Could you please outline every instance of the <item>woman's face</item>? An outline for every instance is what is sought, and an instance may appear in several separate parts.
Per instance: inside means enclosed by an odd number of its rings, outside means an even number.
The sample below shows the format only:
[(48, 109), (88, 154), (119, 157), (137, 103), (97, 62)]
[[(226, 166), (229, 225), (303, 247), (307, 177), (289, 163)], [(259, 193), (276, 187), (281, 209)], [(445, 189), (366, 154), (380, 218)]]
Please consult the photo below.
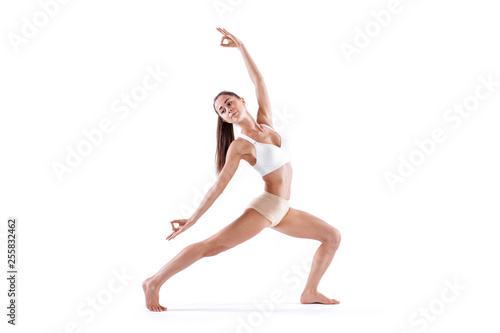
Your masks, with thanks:
[(240, 119), (243, 114), (245, 110), (245, 103), (243, 98), (237, 98), (231, 95), (220, 95), (215, 102), (215, 107), (218, 113), (223, 120), (229, 123), (236, 123)]

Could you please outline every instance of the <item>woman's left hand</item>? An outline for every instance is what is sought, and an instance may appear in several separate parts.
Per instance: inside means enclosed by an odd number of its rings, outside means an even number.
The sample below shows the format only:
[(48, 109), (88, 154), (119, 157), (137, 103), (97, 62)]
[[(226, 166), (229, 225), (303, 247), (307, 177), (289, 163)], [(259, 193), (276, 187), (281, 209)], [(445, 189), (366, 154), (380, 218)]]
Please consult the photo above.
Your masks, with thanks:
[[(173, 239), (178, 235), (183, 232), (187, 230), (195, 224), (195, 222), (189, 219), (178, 219), (170, 222), (172, 227), (173, 232), (165, 239), (169, 240), (169, 241)], [(178, 224), (179, 226), (177, 227), (173, 224)]]
[[(224, 35), (222, 38), (221, 43), (220, 45), (224, 47), (234, 47), (238, 48), (242, 46), (243, 46), (243, 42), (230, 33), (226, 31), (227, 30), (220, 28), (218, 28), (216, 29)], [(228, 40), (228, 44), (224, 44), (224, 40)]]

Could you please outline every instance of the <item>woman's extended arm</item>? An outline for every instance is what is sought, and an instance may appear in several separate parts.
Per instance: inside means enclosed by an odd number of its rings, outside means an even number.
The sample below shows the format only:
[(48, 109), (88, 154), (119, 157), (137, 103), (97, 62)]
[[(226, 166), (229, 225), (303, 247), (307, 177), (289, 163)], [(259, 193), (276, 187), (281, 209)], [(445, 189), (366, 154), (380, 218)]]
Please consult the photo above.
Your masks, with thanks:
[[(243, 57), (247, 69), (251, 79), (254, 84), (256, 91), (256, 95), (259, 107), (256, 119), (257, 123), (264, 123), (273, 127), (272, 120), (272, 114), (270, 101), (264, 79), (250, 55), (243, 42), (228, 32), (224, 29), (217, 28), (217, 30), (224, 35), (221, 42), (221, 46), (228, 47), (234, 47), (238, 48)], [(223, 44), (224, 40), (228, 40), (228, 44)]]
[[(240, 149), (238, 145), (231, 144), (228, 150), (225, 164), (218, 177), (216, 182), (209, 190), (204, 197), (198, 208), (195, 211), (190, 218), (184, 219), (174, 220), (170, 222), (174, 232), (167, 237), (167, 241), (174, 238), (179, 234), (185, 231), (195, 224), (198, 220), (211, 206), (225, 189), (230, 180), (231, 180), (237, 169), (242, 156)], [(179, 227), (175, 227), (174, 223), (179, 224)]]
[(255, 86), (256, 84), (257, 86), (259, 80), (263, 79), (263, 78), (255, 63), (251, 57), (248, 51), (243, 43), (238, 47), (238, 48), (243, 58), (250, 77)]

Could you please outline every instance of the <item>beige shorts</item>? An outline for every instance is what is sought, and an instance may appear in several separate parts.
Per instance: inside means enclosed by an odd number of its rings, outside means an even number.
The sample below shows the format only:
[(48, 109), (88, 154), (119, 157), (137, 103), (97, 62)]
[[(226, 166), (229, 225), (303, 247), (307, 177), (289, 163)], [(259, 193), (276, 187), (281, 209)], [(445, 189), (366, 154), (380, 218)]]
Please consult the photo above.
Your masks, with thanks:
[(264, 192), (252, 200), (246, 208), (253, 208), (258, 212), (271, 221), (270, 227), (274, 227), (281, 221), (288, 211), (290, 207), (289, 202), (290, 201), (271, 193), (264, 191)]

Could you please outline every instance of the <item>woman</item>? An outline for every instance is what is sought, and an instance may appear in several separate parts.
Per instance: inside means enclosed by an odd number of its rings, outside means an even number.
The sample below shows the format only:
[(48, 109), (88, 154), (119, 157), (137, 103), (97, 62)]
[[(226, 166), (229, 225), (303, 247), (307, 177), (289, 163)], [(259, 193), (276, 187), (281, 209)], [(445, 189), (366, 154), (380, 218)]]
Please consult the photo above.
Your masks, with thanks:
[[(214, 98), (214, 110), (218, 114), (217, 143), (217, 152), (216, 156), (218, 177), (216, 182), (207, 193), (197, 209), (190, 218), (171, 221), (173, 232), (166, 239), (171, 240), (194, 225), (216, 200), (223, 191), (237, 170), (240, 160), (245, 160), (260, 173), (265, 184), (264, 192), (251, 202), (240, 217), (211, 237), (200, 242), (189, 245), (155, 274), (143, 282), (147, 308), (152, 311), (164, 311), (168, 309), (159, 304), (159, 289), (172, 276), (202, 258), (216, 255), (250, 239), (267, 227), (291, 236), (318, 240), (322, 243), (315, 253), (310, 273), (300, 300), (304, 304), (318, 303), (329, 304), (339, 304), (337, 300), (328, 298), (317, 291), (318, 283), (331, 262), (340, 243), (340, 234), (338, 230), (324, 221), (306, 212), (288, 206), (291, 192), (292, 169), (287, 142), (273, 128), (271, 106), (263, 78), (242, 42), (224, 29), (217, 28), (223, 35), (220, 46), (237, 48), (242, 55), (255, 88), (259, 107), (255, 121), (246, 108), (245, 100), (232, 92), (223, 91)], [(241, 129), (241, 136), (234, 139), (233, 124), (237, 124)]]

